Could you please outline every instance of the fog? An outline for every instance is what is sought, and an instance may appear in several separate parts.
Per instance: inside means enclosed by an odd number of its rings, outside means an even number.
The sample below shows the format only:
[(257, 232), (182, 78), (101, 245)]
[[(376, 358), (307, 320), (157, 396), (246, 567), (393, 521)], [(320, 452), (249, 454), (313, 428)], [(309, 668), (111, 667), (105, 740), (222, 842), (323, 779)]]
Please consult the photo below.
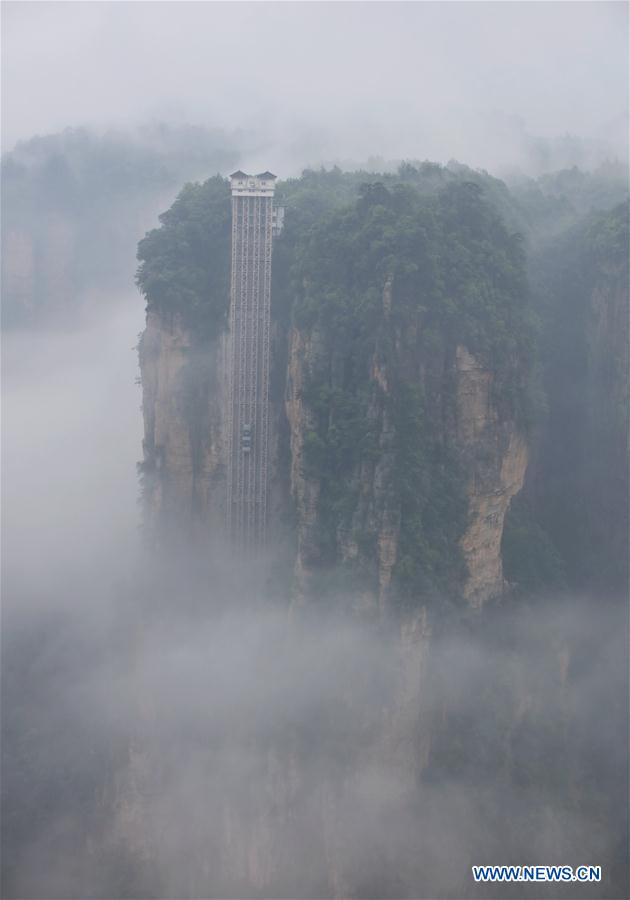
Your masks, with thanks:
[(94, 300), (88, 321), (70, 331), (37, 333), (14, 330), (3, 337), (3, 513), (10, 526), (4, 533), (4, 573), (8, 581), (19, 580), (29, 603), (44, 603), (51, 582), (70, 577), (80, 569), (112, 572), (112, 559), (118, 567), (131, 557), (138, 538), (137, 478), (135, 468), (141, 442), (140, 388), (134, 384), (138, 374), (135, 344), (143, 325), (143, 310), (136, 294), (132, 291), (123, 298), (100, 297)]
[[(461, 624), (427, 637), (421, 629), (401, 644), (398, 625), (356, 620), (352, 597), (336, 597), (336, 609), (289, 617), (275, 596), (255, 596), (243, 571), (235, 579), (219, 549), (214, 557), (147, 558), (140, 549), (135, 466), (140, 444), (139, 390), (134, 386), (136, 359), (130, 338), (142, 324), (137, 297), (100, 298), (101, 309), (73, 332), (5, 335), (3, 483), (4, 488), (3, 605), (4, 896), (27, 898), (268, 896), (446, 897), (522, 895), (503, 886), (473, 892), (469, 876), (471, 863), (537, 861), (605, 866), (607, 896), (623, 896), (626, 873), (618, 864), (626, 830), (626, 609), (608, 598), (546, 597), (537, 605), (506, 610), (491, 627)], [(582, 783), (586, 799), (572, 804), (563, 790), (563, 745), (578, 747), (578, 770), (567, 774)], [(567, 885), (539, 887), (537, 896), (576, 896)], [(581, 887), (579, 896), (601, 896), (594, 885)], [(455, 730), (439, 728), (446, 709)], [(424, 777), (418, 785), (414, 772), (424, 759)]]
[[(604, 885), (535, 885), (529, 897), (624, 897), (627, 889), (627, 609), (623, 598), (564, 592), (506, 604), (491, 622), (470, 616), (384, 621), (356, 614), (357, 596), (339, 595), (324, 609), (287, 608), (286, 599), (259, 589), (259, 570), (230, 567), (216, 535), (198, 552), (152, 555), (143, 542), (138, 463), (142, 455), (142, 420), (136, 342), (144, 324), (143, 300), (134, 288), (130, 245), (116, 274), (129, 288), (64, 296), (73, 278), (59, 278), (48, 315), (45, 290), (28, 326), (5, 329), (2, 348), (3, 897), (28, 898), (393, 897), (444, 898), (524, 896), (520, 885), (473, 886), (469, 866), (479, 863), (603, 865)], [(4, 3), (2, 7), (2, 150), (33, 137), (79, 126), (128, 134), (157, 121), (219, 129), (243, 167), (296, 175), (303, 166), (356, 160), (376, 169), (406, 158), (462, 161), (500, 174), (518, 169), (534, 174), (577, 163), (587, 168), (627, 154), (628, 8), (621, 3)], [(95, 281), (118, 263), (104, 237)], [(95, 207), (88, 189), (77, 201), (76, 231), (88, 232), (79, 215)], [(146, 210), (177, 191), (160, 185)], [(144, 219), (139, 214), (119, 226), (118, 237)]]
[(461, 159), (473, 166), (539, 169), (586, 162), (562, 143), (568, 134), (585, 143), (577, 154), (595, 163), (609, 156), (627, 158), (628, 9), (624, 3), (81, 3), (7, 3), (3, 4), (2, 140), (7, 150), (19, 139), (84, 124), (101, 129), (155, 119), (243, 129), (256, 135), (261, 148), (246, 161), (251, 168), (273, 166), (284, 175), (323, 161), (380, 155), (386, 158)]

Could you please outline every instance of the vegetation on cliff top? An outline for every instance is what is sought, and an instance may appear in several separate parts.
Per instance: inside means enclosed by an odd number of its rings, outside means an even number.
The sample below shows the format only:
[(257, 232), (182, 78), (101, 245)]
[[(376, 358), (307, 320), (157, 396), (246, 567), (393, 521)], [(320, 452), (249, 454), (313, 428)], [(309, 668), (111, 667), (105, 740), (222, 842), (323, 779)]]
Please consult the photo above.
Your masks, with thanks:
[[(441, 424), (444, 418), (454, 419), (456, 383), (445, 375), (453, 368), (457, 345), (465, 345), (493, 371), (496, 403), (524, 425), (530, 416), (527, 374), (533, 350), (534, 326), (530, 311), (521, 237), (509, 232), (477, 183), (451, 181), (433, 194), (420, 192), (411, 182), (361, 184), (356, 201), (321, 215), (294, 244), (285, 280), (290, 287), (292, 321), (304, 332), (317, 335), (318, 354), (312, 363), (303, 398), (313, 414), (313, 429), (305, 434), (304, 454), (305, 474), (320, 484), (318, 544), (311, 549), (314, 563), (330, 566), (338, 562), (339, 533), (351, 531), (364, 546), (363, 558), (374, 559), (377, 527), (368, 512), (361, 514), (359, 470), (370, 480), (384, 449), (377, 444), (385, 415), (394, 431), (392, 463), (384, 474), (383, 502), (400, 511), (400, 535), (395, 576), (401, 595), (411, 598), (433, 592), (455, 593), (464, 571), (458, 541), (466, 526), (465, 486), (452, 429)], [(390, 385), (387, 396), (370, 374), (375, 358), (386, 372)]]
[(231, 214), (229, 185), (222, 177), (216, 176), (201, 184), (187, 184), (180, 193), (170, 209), (160, 216), (161, 227), (150, 231), (138, 245), (138, 258), (141, 262), (137, 276), (137, 284), (147, 300), (148, 307), (170, 315), (178, 315), (200, 337), (208, 338), (222, 328), (227, 310), (227, 301), (229, 297)]

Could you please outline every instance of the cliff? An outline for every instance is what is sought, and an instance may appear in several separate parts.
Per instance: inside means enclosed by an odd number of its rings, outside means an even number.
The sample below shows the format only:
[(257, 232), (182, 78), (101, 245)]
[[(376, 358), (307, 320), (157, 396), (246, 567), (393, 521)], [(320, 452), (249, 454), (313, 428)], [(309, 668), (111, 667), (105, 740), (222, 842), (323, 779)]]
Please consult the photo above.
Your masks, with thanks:
[(6, 299), (6, 317), (10, 324), (21, 321), (31, 325), (40, 325), (49, 321), (50, 311), (47, 304), (63, 319), (71, 314), (76, 285), (76, 259), (77, 227), (68, 215), (49, 213), (39, 217), (35, 227), (29, 228), (17, 225), (7, 228), (3, 236), (2, 271), (2, 281)]
[(464, 597), (474, 606), (481, 606), (485, 600), (502, 592), (504, 583), (502, 568), (501, 546), (505, 517), (512, 499), (522, 488), (527, 467), (528, 455), (527, 442), (511, 420), (502, 420), (492, 401), (491, 387), (492, 375), (461, 345), (456, 354), (457, 388), (457, 440), (461, 451), (470, 462), (467, 484), (469, 506), (467, 527), (461, 541), (467, 567), (467, 575), (463, 588)]
[(628, 378), (629, 366), (628, 329), (630, 309), (628, 290), (628, 206), (624, 203), (605, 213), (592, 214), (532, 258), (531, 270), (536, 301), (542, 321), (541, 378), (547, 409), (537, 428), (535, 448), (525, 488), (508, 519), (505, 549), (510, 579), (530, 590), (546, 585), (603, 591), (604, 595), (627, 595), (628, 575)]
[[(397, 459), (397, 430), (392, 411), (391, 380), (399, 375), (399, 367), (374, 357), (366, 384), (372, 393), (367, 413), (377, 453), (348, 470), (345, 477), (352, 494), (352, 505), (336, 525), (332, 554), (321, 550), (321, 533), (326, 516), (320, 505), (322, 486), (304, 459), (304, 441), (313, 434), (314, 412), (304, 400), (304, 386), (325, 353), (321, 336), (294, 327), (289, 330), (283, 406), (276, 399), (273, 421), (287, 419), (272, 430), (272, 489), (276, 497), (275, 514), (279, 519), (290, 515), (286, 494), (291, 496), (297, 533), (294, 567), (297, 603), (316, 590), (320, 574), (358, 573), (355, 585), (351, 574), (339, 581), (342, 590), (352, 593), (362, 608), (383, 610), (392, 603), (392, 581), (398, 560), (403, 502), (392, 487)], [(139, 348), (145, 429), (143, 473), (146, 527), (153, 541), (220, 541), (224, 520), (226, 453), (227, 441), (224, 427), (225, 379), (225, 337), (200, 347), (178, 318), (150, 311)], [(458, 541), (465, 565), (460, 584), (463, 597), (475, 608), (503, 592), (501, 541), (505, 515), (512, 497), (521, 489), (527, 463), (527, 443), (512, 419), (502, 419), (492, 397), (492, 374), (460, 344), (450, 361), (440, 360), (443, 382), (454, 386), (454, 409), (451, 396), (436, 394), (432, 401), (436, 418), (428, 426), (441, 442), (452, 442), (466, 496), (465, 527)], [(288, 456), (280, 460), (277, 445), (279, 431), (288, 431)], [(421, 359), (406, 361), (419, 372), (417, 386), (422, 389), (427, 367)], [(411, 351), (401, 336), (396, 351)]]
[(150, 311), (139, 345), (139, 357), (143, 391), (144, 459), (142, 468), (145, 526), (152, 543), (201, 541), (219, 537), (223, 519), (225, 452), (226, 439), (223, 424), (223, 407), (225, 341), (220, 341), (204, 348), (197, 347), (192, 335), (177, 316), (164, 317)]
[[(501, 545), (504, 519), (512, 497), (521, 489), (527, 464), (527, 444), (512, 419), (501, 419), (491, 395), (492, 374), (461, 345), (449, 363), (442, 361), (444, 382), (454, 384), (455, 408), (454, 421), (449, 421), (449, 396), (434, 396), (435, 418), (428, 427), (444, 444), (451, 440), (466, 488), (465, 528), (458, 542), (466, 565), (460, 584), (463, 597), (475, 608), (503, 592)], [(344, 521), (336, 526), (334, 555), (339, 564), (361, 573), (363, 582), (357, 594), (361, 605), (382, 610), (392, 603), (392, 579), (400, 556), (399, 547), (403, 500), (392, 492), (398, 435), (391, 414), (391, 367), (374, 358), (369, 377), (373, 392), (368, 411), (377, 450), (374, 459), (360, 464), (346, 474), (347, 482), (354, 486), (356, 501)], [(302, 387), (316, 364), (318, 340), (293, 328), (289, 336), (289, 358), (286, 403), (291, 439), (290, 483), (297, 516), (297, 555), (295, 567), (299, 596), (307, 594), (322, 557), (318, 534), (322, 525), (319, 504), (321, 485), (318, 479), (305, 474), (304, 436), (313, 433), (313, 412), (303, 400)], [(423, 360), (416, 360), (418, 371), (423, 373)], [(397, 342), (397, 350), (402, 351), (403, 339)], [(424, 387), (421, 373), (416, 386)]]
[[(376, 183), (347, 212), (323, 211), (316, 227), (289, 208), (285, 235), (279, 240), (274, 254), (271, 473), (273, 544), (281, 546), (284, 565), (293, 571), (292, 602), (334, 594), (367, 611), (414, 607), (441, 597), (478, 607), (502, 593), (501, 539), (506, 511), (522, 484), (528, 458), (522, 416), (528, 367), (522, 251), (472, 184), (452, 186), (430, 202), (411, 189), (395, 193)], [(220, 538), (225, 505), (225, 338), (229, 250), (229, 209), (225, 183), (213, 178), (196, 192), (189, 186), (164, 218), (164, 225), (141, 243), (140, 283), (150, 301), (147, 327), (140, 346), (145, 432), (143, 467), (146, 521), (151, 536), (159, 542), (165, 534)], [(205, 311), (195, 291), (204, 283), (214, 288)], [(182, 247), (175, 262), (167, 242), (170, 227)], [(206, 258), (196, 248), (215, 235)], [(495, 244), (490, 262), (485, 258), (489, 240)], [(467, 268), (459, 269), (461, 255), (468, 256)], [(189, 229), (189, 245), (180, 241)]]

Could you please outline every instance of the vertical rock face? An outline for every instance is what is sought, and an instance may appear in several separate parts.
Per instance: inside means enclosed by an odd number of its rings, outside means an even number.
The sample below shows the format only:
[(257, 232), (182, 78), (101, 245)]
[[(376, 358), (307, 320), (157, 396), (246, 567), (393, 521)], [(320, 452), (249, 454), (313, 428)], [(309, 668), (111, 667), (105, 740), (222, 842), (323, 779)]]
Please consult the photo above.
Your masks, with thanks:
[(630, 350), (628, 340), (630, 324), (630, 298), (628, 294), (628, 267), (623, 262), (605, 264), (591, 295), (586, 337), (587, 345), (588, 370), (584, 435), (585, 458), (600, 462), (597, 468), (591, 464), (591, 473), (586, 472), (581, 487), (584, 492), (592, 544), (604, 549), (598, 568), (607, 570), (609, 583), (626, 594), (628, 582), (628, 548), (629, 512), (627, 503), (630, 449), (630, 430), (628, 426), (628, 390), (630, 366)]
[(144, 441), (143, 483), (145, 524), (151, 539), (158, 543), (164, 540), (202, 540), (221, 527), (225, 499), (224, 494), (225, 436), (223, 426), (223, 379), (225, 342), (220, 340), (206, 347), (197, 347), (190, 332), (176, 316), (167, 317), (149, 310), (146, 328), (139, 345), (139, 354), (143, 393)]
[[(157, 540), (164, 536), (220, 536), (224, 518), (226, 437), (224, 427), (226, 338), (201, 347), (176, 317), (164, 317), (150, 310), (140, 346), (145, 431), (143, 472), (147, 529)], [(453, 358), (445, 356), (439, 360), (440, 382), (454, 384), (455, 407), (453, 416), (445, 396), (433, 396), (429, 426), (455, 446), (465, 482), (468, 507), (466, 528), (459, 542), (467, 569), (461, 587), (464, 598), (475, 608), (503, 591), (501, 540), (505, 516), (512, 497), (521, 489), (527, 464), (527, 447), (513, 420), (502, 418), (493, 400), (493, 375), (464, 346), (458, 346)], [(373, 575), (370, 583), (360, 585), (355, 600), (363, 610), (384, 610), (391, 601), (395, 569), (399, 556), (401, 502), (390, 489), (395, 462), (396, 430), (391, 411), (392, 380), (391, 363), (375, 354), (370, 369), (371, 398), (367, 411), (378, 449), (373, 460), (361, 462), (349, 477), (355, 486), (356, 504), (346, 524), (338, 525), (334, 539), (340, 564), (354, 564)], [(289, 330), (284, 404), (276, 396), (272, 418), (272, 492), (276, 497), (274, 516), (288, 515), (287, 494), (294, 505), (297, 549), (294, 562), (296, 603), (306, 599), (318, 567), (317, 533), (319, 528), (321, 483), (309, 474), (304, 458), (304, 441), (314, 425), (314, 415), (304, 398), (304, 387), (326, 351), (321, 334), (293, 327)], [(419, 386), (427, 379), (425, 360), (410, 358), (410, 340), (408, 334), (397, 343), (401, 364), (416, 371)], [(281, 419), (285, 417), (289, 451), (283, 458), (278, 449)], [(366, 530), (375, 537), (368, 552), (362, 545), (361, 536)]]
[(301, 465), (304, 437), (305, 433), (312, 425), (312, 416), (302, 399), (303, 382), (310, 363), (316, 353), (316, 342), (313, 337), (307, 338), (296, 328), (291, 328), (289, 335), (289, 347), (287, 371), (286, 410), (290, 439), (290, 460), (289, 475), (291, 495), (295, 504), (297, 519), (297, 542), (298, 552), (295, 566), (297, 601), (300, 602), (304, 599), (309, 566), (304, 561), (304, 556), (308, 555), (311, 532), (316, 523), (319, 492), (318, 482), (305, 476)]
[[(547, 547), (552, 548), (558, 581), (580, 590), (594, 590), (626, 596), (628, 587), (628, 383), (630, 367), (628, 336), (630, 305), (628, 286), (628, 209), (624, 204), (602, 215), (591, 216), (533, 262), (541, 279), (537, 291), (548, 299), (543, 309), (544, 341), (540, 349), (547, 413), (539, 433), (534, 461), (527, 478), (524, 504), (526, 512), (542, 528)], [(537, 554), (538, 570), (545, 570), (543, 553)], [(510, 576), (519, 581), (520, 571)], [(523, 579), (530, 577), (524, 566)]]
[[(460, 345), (452, 362), (444, 361), (444, 366), (453, 368), (445, 377), (455, 382), (456, 407), (454, 423), (450, 423), (445, 398), (437, 397), (433, 409), (439, 413), (430, 425), (454, 441), (465, 480), (468, 505), (467, 524), (460, 542), (467, 570), (462, 586), (463, 595), (470, 605), (477, 608), (503, 591), (501, 541), (505, 516), (512, 498), (522, 487), (528, 459), (526, 442), (512, 419), (502, 419), (492, 397), (493, 374)], [(339, 557), (342, 562), (357, 560), (364, 569), (375, 571), (374, 586), (362, 594), (363, 606), (385, 608), (391, 599), (392, 579), (398, 557), (401, 517), (401, 502), (393, 498), (388, 486), (395, 464), (394, 447), (396, 436), (387, 399), (391, 396), (388, 365), (374, 358), (369, 378), (378, 387), (367, 413), (377, 429), (378, 456), (374, 463), (361, 465), (352, 476), (358, 484), (358, 499), (350, 528), (338, 529), (337, 540)], [(296, 574), (302, 595), (315, 566), (313, 549), (318, 519), (319, 482), (304, 475), (303, 448), (304, 436), (312, 427), (312, 412), (300, 399), (301, 386), (318, 358), (318, 338), (293, 329), (290, 334), (289, 371), (286, 411), (291, 433), (291, 490), (296, 504), (298, 540)], [(367, 526), (376, 536), (373, 556), (367, 556), (357, 541), (357, 533)], [(422, 361), (418, 361), (418, 384), (423, 380)]]
[(72, 293), (73, 281), (72, 275), (74, 260), (76, 255), (78, 239), (76, 226), (69, 218), (63, 215), (51, 215), (48, 220), (43, 242), (42, 253), (43, 276), (53, 303), (63, 309), (64, 304)]
[[(370, 378), (379, 388), (371, 403), (367, 415), (377, 434), (378, 455), (374, 462), (361, 464), (350, 476), (356, 486), (357, 502), (349, 524), (338, 526), (335, 537), (338, 558), (341, 564), (356, 564), (376, 572), (373, 586), (362, 586), (357, 597), (358, 606), (365, 611), (384, 609), (389, 597), (393, 568), (396, 562), (400, 515), (397, 505), (390, 500), (387, 487), (394, 461), (392, 446), (393, 434), (384, 398), (388, 396), (387, 369), (374, 358)], [(313, 412), (302, 398), (302, 390), (325, 351), (321, 335), (316, 331), (307, 334), (293, 327), (289, 334), (289, 363), (287, 377), (286, 412), (291, 438), (290, 488), (297, 515), (297, 550), (295, 571), (300, 600), (308, 593), (310, 579), (317, 570), (320, 485), (318, 480), (305, 474), (304, 436), (313, 429)], [(367, 529), (375, 535), (375, 556), (367, 561), (360, 545), (359, 533)]]
[(5, 309), (8, 318), (27, 319), (36, 316), (45, 320), (50, 307), (60, 316), (71, 309), (76, 283), (77, 228), (69, 217), (57, 214), (50, 214), (39, 218), (36, 229), (14, 225), (3, 234), (2, 274)]
[[(221, 541), (225, 527), (227, 447), (226, 415), (227, 403), (227, 334), (223, 333), (212, 341), (199, 341), (194, 332), (183, 323), (180, 317), (149, 310), (138, 350), (142, 385), (144, 429), (142, 473), (144, 522), (149, 542), (155, 545), (204, 544)], [(284, 473), (279, 471), (279, 414), (283, 404), (272, 401), (269, 431), (271, 517), (276, 521), (286, 515), (286, 491), (283, 487)]]
[(6, 296), (13, 296), (17, 305), (29, 311), (33, 304), (34, 283), (35, 279), (34, 250), (32, 236), (24, 229), (14, 228), (5, 232), (3, 243), (2, 262), (2, 280)]
[(459, 346), (456, 351), (457, 417), (457, 440), (462, 456), (467, 462), (467, 491), (469, 503), (468, 524), (461, 543), (468, 571), (464, 586), (464, 596), (473, 607), (480, 607), (484, 601), (501, 593), (503, 588), (501, 553), (501, 541), (505, 516), (512, 497), (522, 489), (527, 463), (527, 445), (510, 420), (501, 420), (492, 401), (492, 373), (488, 371), (463, 347)]

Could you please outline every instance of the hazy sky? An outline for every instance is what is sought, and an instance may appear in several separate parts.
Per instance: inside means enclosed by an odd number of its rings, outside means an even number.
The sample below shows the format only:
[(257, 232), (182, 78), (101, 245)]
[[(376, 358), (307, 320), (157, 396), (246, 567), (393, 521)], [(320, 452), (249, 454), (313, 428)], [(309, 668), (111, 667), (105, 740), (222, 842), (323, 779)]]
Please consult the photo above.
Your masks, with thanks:
[(489, 144), (495, 141), (508, 153), (525, 133), (549, 138), (569, 132), (609, 142), (622, 153), (626, 130), (628, 46), (628, 6), (623, 2), (495, 2), (377, 3), (166, 2), (40, 3), (8, 2), (3, 3), (3, 147), (10, 148), (16, 140), (73, 125), (123, 125), (155, 118), (254, 129), (302, 155), (314, 157), (387, 155), (461, 159), (475, 164), (478, 154), (492, 162)]

